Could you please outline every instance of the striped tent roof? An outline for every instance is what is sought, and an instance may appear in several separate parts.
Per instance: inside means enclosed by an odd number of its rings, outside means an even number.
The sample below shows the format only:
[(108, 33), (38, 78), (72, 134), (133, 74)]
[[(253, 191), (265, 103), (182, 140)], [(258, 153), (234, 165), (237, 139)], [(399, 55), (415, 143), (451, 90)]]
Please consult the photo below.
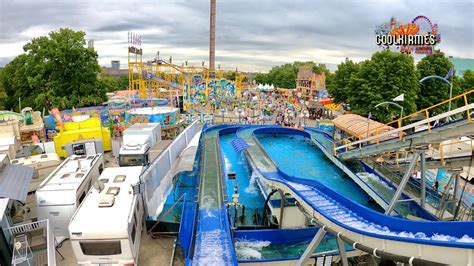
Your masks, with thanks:
[[(385, 132), (395, 129), (382, 123), (381, 123), (356, 114), (345, 114), (335, 118), (333, 121), (335, 127), (341, 130), (346, 132), (351, 135), (360, 139), (361, 139)], [(376, 134), (375, 129), (378, 129)]]

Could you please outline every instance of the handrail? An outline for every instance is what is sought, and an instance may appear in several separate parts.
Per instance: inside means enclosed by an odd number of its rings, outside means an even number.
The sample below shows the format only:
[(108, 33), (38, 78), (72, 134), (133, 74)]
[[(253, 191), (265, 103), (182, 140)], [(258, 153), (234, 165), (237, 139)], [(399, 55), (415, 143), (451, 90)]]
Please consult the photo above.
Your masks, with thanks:
[[(430, 117), (427, 117), (427, 119), (416, 122), (390, 131), (386, 131), (380, 134), (377, 134), (367, 138), (358, 140), (359, 141), (350, 142), (344, 145), (336, 147), (336, 150), (344, 149), (345, 148), (349, 148), (354, 145), (361, 144), (368, 142), (375, 141), (378, 143), (380, 142), (382, 137), (389, 137), (394, 135), (395, 132), (399, 134), (401, 141), (406, 134), (405, 134), (404, 130), (411, 129), (421, 125), (427, 125), (430, 127)], [(431, 117), (432, 120), (439, 120), (460, 113), (474, 109), (474, 103), (473, 103), (466, 106), (441, 114)], [(429, 127), (429, 132), (431, 130)], [(388, 138), (387, 140), (392, 138)], [(361, 147), (361, 145), (358, 146)]]
[(186, 193), (185, 193), (181, 195), (173, 204), (156, 222), (148, 231), (148, 234), (153, 234), (153, 232), (152, 232), (155, 227), (170, 213), (180, 201), (181, 199), (182, 198), (186, 196)]
[[(466, 112), (468, 122), (472, 122), (471, 115), (469, 110), (474, 109), (467, 96), (474, 96), (474, 90), (469, 91), (429, 107), (392, 121), (372, 129), (367, 132), (367, 135), (373, 135), (370, 137), (361, 139), (360, 137), (358, 141), (350, 141), (349, 139), (355, 137), (346, 138), (334, 143), (336, 151), (356, 145), (371, 141), (376, 141), (377, 143), (381, 141), (381, 137), (390, 136), (397, 132), (401, 140), (405, 135), (404, 130), (413, 128), (420, 125), (427, 125), (430, 132), (431, 132), (431, 127), (430, 122), (454, 115), (455, 114)], [(454, 110), (437, 115), (431, 118), (428, 111), (458, 99), (463, 99), (463, 106)], [(403, 121), (419, 114), (423, 114), (427, 119), (403, 126)], [(402, 126), (390, 131), (382, 131), (388, 126), (392, 125), (395, 124)], [(344, 145), (338, 146), (341, 142)]]
[(48, 225), (48, 220), (41, 220), (35, 222), (17, 225), (4, 229), (6, 230), (12, 235), (18, 234), (43, 228), (44, 229), (49, 230)]
[[(447, 159), (456, 158), (466, 157), (470, 155), (458, 155), (461, 153), (471, 153), (474, 149), (474, 139), (461, 140), (459, 139), (457, 140), (452, 140), (448, 143), (440, 143), (438, 148), (434, 148), (427, 153), (427, 158), (431, 158), (433, 160), (439, 160), (439, 162), (444, 163)], [(378, 156), (391, 163), (397, 166), (404, 162), (408, 162), (408, 157), (410, 153), (408, 150), (394, 150), (396, 151), (391, 151), (378, 154)], [(460, 150), (458, 149), (454, 151), (445, 151), (443, 147), (452, 146), (456, 144), (465, 144), (471, 148)], [(390, 157), (395, 156), (394, 160), (390, 158), (387, 160), (386, 157)], [(459, 156), (452, 156), (457, 155)]]
[(464, 103), (465, 106), (468, 105), (467, 96), (468, 95), (472, 93), (473, 94), (474, 94), (474, 90), (469, 90), (471, 91), (466, 92), (449, 99), (431, 106), (426, 108), (410, 114), (400, 118), (387, 123), (384, 125), (388, 125), (400, 122), (407, 118), (408, 118), (420, 113), (425, 113), (430, 110), (457, 99), (463, 98), (465, 102)]
[[(468, 139), (470, 140), (460, 140), (452, 141), (449, 143), (441, 143), (439, 149), (440, 162), (444, 162), (445, 159), (452, 157), (450, 155), (458, 153), (466, 152), (471, 151), (472, 153), (474, 146), (474, 140), (472, 139)], [(447, 152), (444, 151), (444, 147), (457, 144), (465, 144), (469, 145), (470, 142), (470, 149), (466, 150), (447, 151)]]

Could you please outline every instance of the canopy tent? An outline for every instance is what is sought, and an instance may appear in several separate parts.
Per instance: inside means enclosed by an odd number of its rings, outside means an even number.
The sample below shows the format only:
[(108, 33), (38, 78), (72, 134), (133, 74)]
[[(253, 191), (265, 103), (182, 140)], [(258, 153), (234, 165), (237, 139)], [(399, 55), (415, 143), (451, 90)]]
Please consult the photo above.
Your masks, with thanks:
[(260, 91), (268, 92), (266, 91), (274, 91), (274, 89), (275, 89), (273, 84), (269, 85), (270, 84), (263, 84), (265, 85), (259, 84), (258, 83), (257, 88)]
[[(361, 139), (393, 130), (394, 128), (381, 123), (356, 114), (345, 114), (340, 116), (333, 119), (334, 126), (339, 129), (347, 133), (356, 138)], [(391, 138), (394, 136), (387, 136), (381, 139), (386, 139)]]
[(318, 102), (324, 105), (331, 104), (333, 104), (333, 100), (330, 98), (324, 98), (326, 99), (322, 99), (318, 100)]

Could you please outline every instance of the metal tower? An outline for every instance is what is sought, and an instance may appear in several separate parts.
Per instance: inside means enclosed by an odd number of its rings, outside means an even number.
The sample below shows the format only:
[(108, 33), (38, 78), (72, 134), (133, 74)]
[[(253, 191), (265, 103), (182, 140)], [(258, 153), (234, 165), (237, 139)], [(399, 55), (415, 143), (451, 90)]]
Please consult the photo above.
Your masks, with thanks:
[(210, 5), (210, 30), (209, 59), (209, 67), (210, 71), (214, 71), (215, 69), (215, 33), (216, 5), (216, 0), (211, 0)]

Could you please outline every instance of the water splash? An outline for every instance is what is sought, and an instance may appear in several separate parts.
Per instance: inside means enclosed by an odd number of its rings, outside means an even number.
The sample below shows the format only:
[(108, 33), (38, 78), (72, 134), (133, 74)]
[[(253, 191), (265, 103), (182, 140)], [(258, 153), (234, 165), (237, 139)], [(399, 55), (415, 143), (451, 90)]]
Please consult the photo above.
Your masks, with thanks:
[(258, 188), (256, 182), (256, 178), (258, 178), (261, 176), (257, 171), (253, 171), (250, 178), (248, 187), (245, 188), (245, 192), (249, 193), (250, 194), (258, 194)]
[(262, 255), (260, 251), (264, 248), (269, 246), (272, 243), (269, 241), (236, 241), (235, 244), (236, 254), (238, 258), (244, 260), (257, 259), (261, 259)]

